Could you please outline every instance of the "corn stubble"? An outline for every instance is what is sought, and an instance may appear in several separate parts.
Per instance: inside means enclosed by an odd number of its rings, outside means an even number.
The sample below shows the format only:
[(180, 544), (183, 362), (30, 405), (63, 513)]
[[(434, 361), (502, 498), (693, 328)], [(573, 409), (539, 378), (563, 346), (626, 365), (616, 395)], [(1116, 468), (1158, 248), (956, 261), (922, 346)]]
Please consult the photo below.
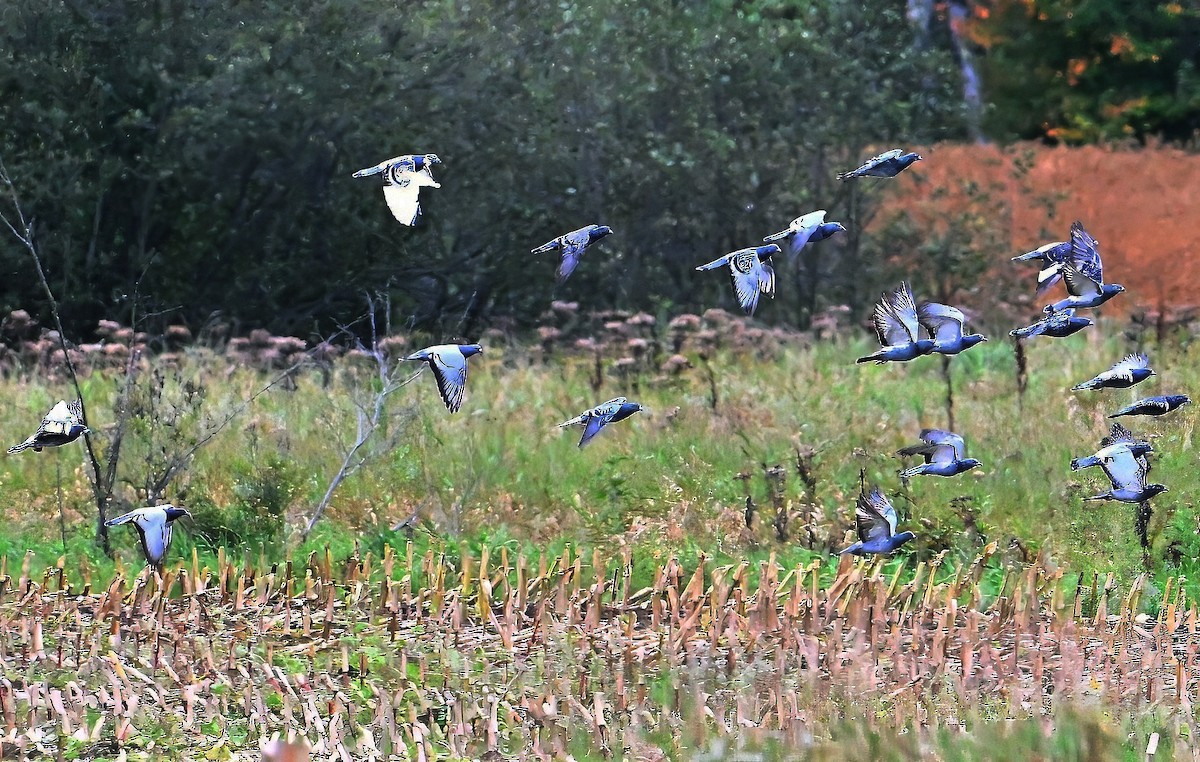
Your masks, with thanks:
[(1060, 713), (1096, 705), (1117, 718), (1154, 713), (1194, 738), (1195, 724), (1189, 688), (1197, 677), (1197, 611), (1178, 585), (1168, 586), (1157, 618), (1139, 614), (1141, 579), (1123, 599), (1109, 600), (1107, 581), (1081, 582), (1071, 598), (1061, 572), (1035, 565), (1009, 572), (997, 597), (982, 601), (978, 582), (991, 547), (973, 561), (952, 569), (940, 556), (908, 573), (884, 574), (878, 562), (843, 559), (833, 579), (822, 582), (819, 564), (786, 570), (774, 563), (685, 569), (673, 560), (659, 570), (652, 588), (631, 589), (633, 558), (560, 556), (540, 559), (465, 556), (457, 570), (432, 551), (416, 558), (410, 545), (403, 553), (338, 559), (314, 553), (305, 562), (255, 570), (221, 558), (215, 570), (185, 563), (158, 576), (119, 574), (105, 585), (64, 586), (61, 568), (34, 575), (27, 560), (17, 577), (0, 569), (1, 750), (5, 758), (72, 751), (81, 757), (150, 748), (196, 756), (294, 741), (310, 745), (314, 759), (481, 758), (557, 759), (564, 756), (660, 758), (657, 746), (674, 752), (751, 737), (801, 749), (825, 742), (849, 719), (871, 734), (908, 730), (907, 741), (918, 752), (946, 732), (964, 733), (991, 720), (1031, 718), (1049, 732)]

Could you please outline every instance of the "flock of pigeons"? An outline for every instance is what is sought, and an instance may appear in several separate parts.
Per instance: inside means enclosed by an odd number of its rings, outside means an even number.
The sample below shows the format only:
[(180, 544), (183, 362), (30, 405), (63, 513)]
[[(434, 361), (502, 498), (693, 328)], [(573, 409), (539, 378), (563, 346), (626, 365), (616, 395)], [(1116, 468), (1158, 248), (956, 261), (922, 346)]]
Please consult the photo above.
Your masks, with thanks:
[[(1010, 333), (1021, 339), (1039, 335), (1066, 337), (1092, 324), (1091, 320), (1074, 315), (1077, 309), (1096, 308), (1124, 290), (1121, 285), (1105, 283), (1097, 242), (1076, 221), (1069, 241), (1050, 243), (1013, 260), (1041, 262), (1036, 295), (1041, 296), (1061, 279), (1069, 296), (1045, 307), (1045, 318)], [(872, 316), (881, 348), (856, 362), (906, 362), (929, 354), (956, 355), (988, 339), (965, 330), (966, 315), (956, 307), (930, 302), (918, 305), (907, 283), (883, 295)], [(737, 301), (748, 316), (754, 314), (762, 294), (774, 297), (776, 279), (771, 259), (786, 247), (791, 260), (806, 246), (846, 230), (840, 222), (826, 222), (824, 209), (793, 219), (788, 228), (763, 238), (765, 245), (744, 248), (695, 268), (700, 272), (728, 267)], [(1071, 461), (1072, 470), (1101, 466), (1113, 488), (1086, 500), (1112, 500), (1139, 503), (1167, 490), (1162, 484), (1147, 484), (1149, 443), (1140, 440), (1117, 422), (1094, 455)], [(421, 215), (420, 188), (439, 188), (431, 168), (443, 162), (434, 154), (398, 156), (354, 173), (355, 178), (382, 175), (384, 197), (393, 216), (404, 225), (414, 225)], [(858, 555), (890, 553), (916, 536), (911, 532), (897, 532), (897, 511), (876, 485), (868, 493), (864, 480), (856, 506), (856, 527), (859, 540), (841, 553)], [(922, 456), (924, 463), (899, 471), (902, 480), (921, 475), (952, 477), (982, 465), (967, 456), (963, 437), (948, 431), (927, 428), (919, 433), (920, 443), (897, 451), (900, 457)], [(467, 383), (467, 359), (484, 351), (479, 344), (442, 344), (428, 347), (403, 358), (426, 363), (433, 373), (442, 400), (451, 413), (460, 410)], [(133, 523), (148, 562), (160, 571), (171, 539), (172, 522), (189, 514), (184, 508), (165, 504), (141, 507), (106, 522), (109, 527)], [(66, 445), (87, 432), (80, 401), (58, 401), (29, 439), (7, 450), (11, 453)], [(559, 252), (557, 278), (560, 285), (575, 271), (586, 248), (613, 233), (606, 225), (587, 225), (530, 250), (535, 254)], [(587, 445), (606, 425), (624, 420), (643, 409), (639, 404), (618, 396), (558, 425), (584, 427), (578, 447)], [(1077, 390), (1128, 388), (1154, 375), (1144, 354), (1130, 355), (1093, 379), (1073, 387)], [(894, 148), (837, 177), (840, 181), (866, 177), (892, 178), (923, 157)], [(1145, 398), (1109, 416), (1163, 415), (1190, 401), (1184, 394)]]

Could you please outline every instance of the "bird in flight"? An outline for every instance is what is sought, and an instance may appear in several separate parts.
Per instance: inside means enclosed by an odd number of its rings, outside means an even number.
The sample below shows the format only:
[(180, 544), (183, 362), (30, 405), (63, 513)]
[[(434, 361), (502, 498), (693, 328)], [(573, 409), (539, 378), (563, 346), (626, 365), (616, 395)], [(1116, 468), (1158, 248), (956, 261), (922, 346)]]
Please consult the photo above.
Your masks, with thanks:
[(581, 424), (585, 429), (577, 446), (581, 448), (588, 444), (606, 425), (623, 420), (644, 409), (639, 403), (627, 401), (626, 397), (618, 397), (602, 403), (579, 415), (558, 425), (558, 429)]
[(557, 273), (557, 281), (560, 285), (565, 282), (578, 265), (581, 255), (590, 245), (603, 238), (612, 234), (611, 228), (602, 225), (592, 224), (565, 234), (531, 250), (534, 255), (554, 251), (561, 251), (561, 258)]
[(884, 295), (875, 307), (873, 322), (882, 348), (873, 354), (858, 358), (855, 362), (862, 363), (872, 361), (881, 364), (891, 361), (907, 361), (933, 352), (936, 342), (932, 339), (923, 339), (919, 337), (920, 327), (915, 301), (907, 283)]
[(893, 506), (886, 496), (875, 486), (868, 495), (864, 486), (857, 501), (855, 516), (858, 541), (841, 551), (839, 555), (889, 554), (917, 536), (912, 532), (896, 533), (897, 515)]
[(980, 461), (966, 457), (965, 443), (962, 437), (954, 433), (936, 429), (923, 429), (920, 433), (921, 444), (906, 447), (898, 451), (897, 455), (901, 457), (920, 455), (925, 459), (923, 464), (900, 471), (901, 479), (907, 479), (917, 475), (932, 475), (950, 477), (957, 475), (981, 465)]
[(383, 174), (384, 184), (383, 189), (386, 202), (394, 217), (403, 224), (409, 226), (415, 225), (421, 213), (419, 193), (421, 187), (441, 188), (433, 178), (430, 166), (443, 163), (435, 154), (412, 154), (394, 157), (372, 167), (362, 169), (354, 173), (353, 177), (358, 178)]
[(780, 253), (780, 247), (774, 243), (763, 246), (746, 248), (733, 252), (706, 264), (696, 267), (696, 271), (706, 271), (728, 266), (737, 298), (744, 312), (749, 315), (753, 315), (757, 307), (761, 293), (765, 293), (773, 298), (775, 290), (775, 272), (770, 262), (772, 255)]
[(141, 507), (105, 522), (106, 527), (113, 527), (132, 522), (137, 530), (143, 551), (149, 564), (161, 573), (163, 566), (163, 561), (171, 541), (173, 522), (182, 517), (191, 515), (186, 509), (169, 504)]
[(55, 447), (70, 443), (89, 430), (82, 421), (82, 404), (80, 400), (75, 400), (69, 403), (61, 399), (43, 419), (36, 432), (24, 441), (9, 448), (7, 452), (13, 454), (31, 448), (38, 453), (45, 447)]
[(901, 149), (892, 149), (870, 159), (855, 169), (848, 172), (839, 173), (836, 179), (844, 181), (854, 178), (867, 176), (876, 177), (892, 178), (915, 162), (922, 160), (921, 156), (913, 152), (906, 153)]
[(457, 412), (461, 407), (467, 379), (467, 358), (483, 352), (483, 348), (478, 344), (444, 344), (425, 348), (404, 358), (405, 361), (425, 361), (433, 371), (442, 400), (451, 413)]
[(824, 222), (826, 210), (817, 210), (796, 218), (790, 223), (788, 228), (765, 237), (764, 242), (772, 243), (777, 242), (786, 242), (789, 257), (789, 261), (793, 261), (806, 244), (818, 242), (846, 229), (840, 222)]
[(1109, 369), (1089, 380), (1076, 385), (1071, 389), (1076, 390), (1094, 390), (1106, 388), (1129, 388), (1154, 375), (1154, 371), (1150, 368), (1148, 356), (1142, 353), (1128, 355)]

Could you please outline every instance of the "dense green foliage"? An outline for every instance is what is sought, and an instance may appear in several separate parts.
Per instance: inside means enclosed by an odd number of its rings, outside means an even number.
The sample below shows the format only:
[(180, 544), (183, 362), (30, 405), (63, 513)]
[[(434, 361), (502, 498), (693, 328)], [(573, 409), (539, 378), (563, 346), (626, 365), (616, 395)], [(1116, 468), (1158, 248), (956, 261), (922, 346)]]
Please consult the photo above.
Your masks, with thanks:
[(1200, 123), (1200, 10), (1195, 3), (1184, 0), (1129, 2), (1125, 0), (987, 0), (975, 4), (989, 12), (974, 25), (987, 51), (984, 74), (991, 107), (987, 118), (990, 131), (1000, 139), (1048, 137), (1073, 142), (1134, 137), (1140, 140), (1157, 137), (1179, 141), (1194, 140)]
[[(558, 294), (587, 296), (592, 306), (650, 307), (656, 302), (692, 307), (730, 298), (724, 278), (698, 279), (693, 265), (752, 242), (813, 206), (827, 207), (856, 232), (834, 245), (852, 271), (859, 265), (859, 224), (869, 203), (832, 187), (832, 174), (893, 143), (923, 143), (962, 136), (953, 64), (944, 52), (913, 50), (901, 0), (864, 4), (847, 0), (802, 2), (462, 2), (434, 0), (397, 6), (375, 0), (219, 4), (153, 0), (127, 3), (14, 0), (0, 11), (0, 153), (30, 215), (69, 327), (85, 339), (99, 317), (152, 328), (172, 319), (198, 327), (212, 317), (310, 336), (362, 313), (361, 290), (391, 290), (393, 321), (469, 336), (500, 316), (528, 320), (544, 309), (553, 289), (553, 258), (530, 258), (529, 248), (584, 223), (607, 222), (617, 231)], [(352, 180), (351, 172), (402, 152), (436, 151), (447, 163), (436, 172), (444, 187), (425, 194), (426, 222), (415, 230), (390, 218), (375, 180)], [(0, 307), (34, 309), (40, 303), (25, 253), (5, 240)], [(857, 295), (856, 278), (840, 280), (831, 301)]]

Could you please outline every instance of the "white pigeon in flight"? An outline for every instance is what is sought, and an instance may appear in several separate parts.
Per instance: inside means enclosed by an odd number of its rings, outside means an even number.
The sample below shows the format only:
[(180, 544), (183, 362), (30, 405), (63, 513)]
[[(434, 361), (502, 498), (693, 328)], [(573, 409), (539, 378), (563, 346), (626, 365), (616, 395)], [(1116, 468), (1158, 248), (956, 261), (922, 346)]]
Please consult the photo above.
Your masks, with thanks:
[(374, 166), (357, 171), (352, 176), (356, 178), (365, 177), (383, 173), (384, 179), (383, 191), (389, 208), (397, 220), (405, 225), (411, 226), (415, 224), (421, 213), (419, 193), (421, 187), (439, 188), (440, 184), (433, 179), (430, 166), (443, 163), (435, 154), (396, 156)]

